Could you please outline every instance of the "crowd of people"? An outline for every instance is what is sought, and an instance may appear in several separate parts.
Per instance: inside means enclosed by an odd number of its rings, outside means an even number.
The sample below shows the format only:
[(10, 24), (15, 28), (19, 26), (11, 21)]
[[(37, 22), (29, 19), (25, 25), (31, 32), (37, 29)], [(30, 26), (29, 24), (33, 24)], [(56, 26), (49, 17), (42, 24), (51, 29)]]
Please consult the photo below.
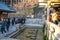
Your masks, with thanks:
[(5, 34), (8, 30), (9, 31), (10, 24), (12, 24), (12, 25), (20, 23), (23, 24), (25, 23), (25, 18), (20, 18), (22, 19), (16, 18), (12, 18), (12, 20), (9, 18), (5, 19), (7, 18), (1, 18), (1, 21), (0, 26), (1, 24), (0, 28), (2, 35), (5, 31)]
[[(9, 18), (5, 19), (7, 18), (1, 18), (1, 22), (0, 25), (2, 26), (0, 26), (2, 34), (5, 32), (5, 34), (8, 30), (9, 32), (9, 28), (11, 23), (10, 23), (10, 19)], [(13, 22), (13, 20), (11, 21)], [(13, 24), (15, 23), (12, 23)]]

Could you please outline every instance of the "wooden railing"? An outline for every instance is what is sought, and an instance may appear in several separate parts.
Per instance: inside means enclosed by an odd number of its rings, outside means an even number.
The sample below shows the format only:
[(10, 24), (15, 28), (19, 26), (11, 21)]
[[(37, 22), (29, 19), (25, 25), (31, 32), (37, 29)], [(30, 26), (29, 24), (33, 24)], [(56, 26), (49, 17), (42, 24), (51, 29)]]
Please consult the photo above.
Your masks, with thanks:
[(45, 28), (46, 32), (45, 30), (47, 37), (48, 35), (48, 40), (60, 40), (60, 26), (58, 25), (53, 24), (52, 22), (46, 21), (46, 25)]

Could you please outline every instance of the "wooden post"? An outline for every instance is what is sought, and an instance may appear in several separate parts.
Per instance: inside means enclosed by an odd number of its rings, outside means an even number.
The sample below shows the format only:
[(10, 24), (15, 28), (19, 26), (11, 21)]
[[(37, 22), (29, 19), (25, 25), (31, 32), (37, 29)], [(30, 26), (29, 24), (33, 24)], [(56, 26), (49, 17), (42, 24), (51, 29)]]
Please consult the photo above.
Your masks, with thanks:
[(47, 21), (49, 19), (48, 15), (50, 12), (50, 7), (48, 7), (47, 10)]

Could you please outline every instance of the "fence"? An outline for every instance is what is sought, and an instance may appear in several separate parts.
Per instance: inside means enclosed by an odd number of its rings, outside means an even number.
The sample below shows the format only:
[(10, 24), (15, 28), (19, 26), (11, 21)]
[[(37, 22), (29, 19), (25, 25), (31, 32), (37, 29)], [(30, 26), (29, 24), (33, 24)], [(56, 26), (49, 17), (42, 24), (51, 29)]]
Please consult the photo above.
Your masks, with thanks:
[(60, 26), (54, 24), (48, 21), (46, 21), (45, 32), (45, 33), (48, 37), (48, 40), (60, 40)]

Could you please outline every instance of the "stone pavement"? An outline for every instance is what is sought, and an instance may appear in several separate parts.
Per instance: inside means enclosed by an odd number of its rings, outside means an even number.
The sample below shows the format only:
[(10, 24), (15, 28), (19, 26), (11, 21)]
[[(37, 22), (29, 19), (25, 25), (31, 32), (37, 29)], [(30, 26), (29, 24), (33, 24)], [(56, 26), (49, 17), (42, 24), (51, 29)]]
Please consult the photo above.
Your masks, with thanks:
[(19, 40), (19, 39), (7, 38), (3, 38), (5, 39), (0, 39), (1, 40)]
[(26, 28), (25, 31), (17, 36), (16, 39), (25, 40), (43, 40), (43, 28)]
[(36, 40), (43, 40), (43, 35), (44, 37), (43, 32), (43, 28), (41, 28), (39, 29), (38, 30), (37, 36)]
[(5, 38), (5, 36), (6, 36), (17, 30), (17, 28), (14, 24), (14, 26), (10, 25), (9, 31), (7, 31), (7, 32), (3, 34), (0, 32), (0, 39)]

